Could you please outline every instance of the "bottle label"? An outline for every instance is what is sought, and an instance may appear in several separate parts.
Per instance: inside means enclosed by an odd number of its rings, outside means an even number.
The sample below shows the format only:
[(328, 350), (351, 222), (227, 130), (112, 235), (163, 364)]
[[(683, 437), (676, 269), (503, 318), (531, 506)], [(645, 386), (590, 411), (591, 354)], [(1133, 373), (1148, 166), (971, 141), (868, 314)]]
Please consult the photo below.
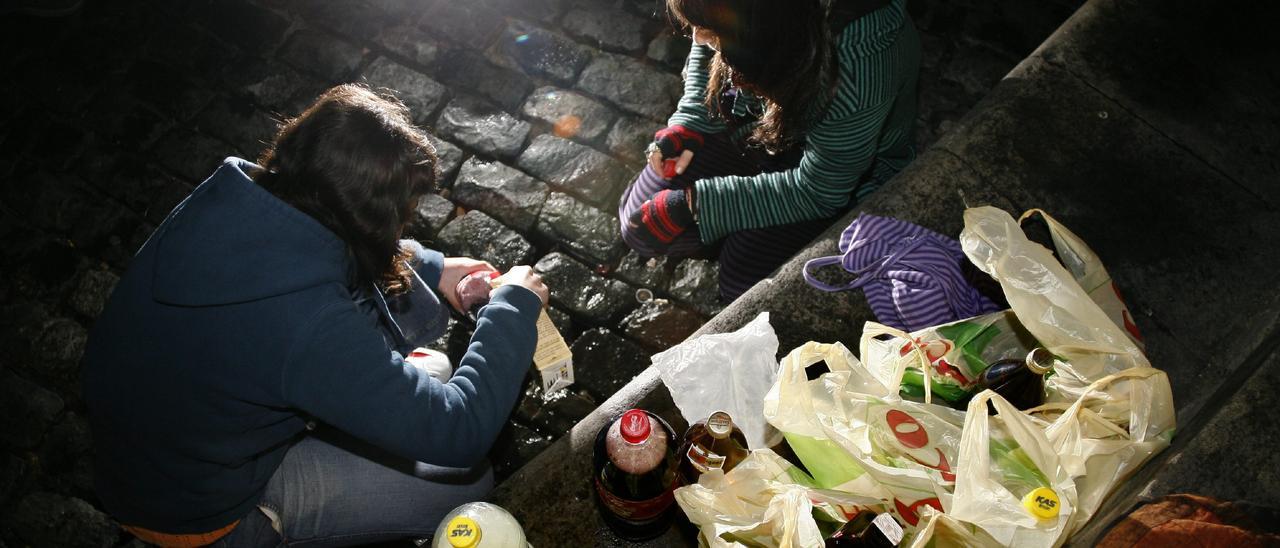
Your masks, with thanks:
[(884, 537), (890, 542), (892, 546), (896, 546), (901, 543), (905, 535), (904, 531), (898, 522), (888, 513), (881, 513), (872, 522), (872, 526), (876, 527)]
[(722, 469), (726, 458), (707, 449), (695, 443), (690, 446), (686, 455), (691, 465), (700, 473), (705, 473), (713, 469)]
[(657, 518), (674, 503), (674, 495), (675, 481), (661, 494), (650, 499), (638, 501), (623, 499), (609, 492), (598, 478), (595, 481), (596, 492), (603, 506), (614, 515), (626, 521), (638, 524), (646, 523)]

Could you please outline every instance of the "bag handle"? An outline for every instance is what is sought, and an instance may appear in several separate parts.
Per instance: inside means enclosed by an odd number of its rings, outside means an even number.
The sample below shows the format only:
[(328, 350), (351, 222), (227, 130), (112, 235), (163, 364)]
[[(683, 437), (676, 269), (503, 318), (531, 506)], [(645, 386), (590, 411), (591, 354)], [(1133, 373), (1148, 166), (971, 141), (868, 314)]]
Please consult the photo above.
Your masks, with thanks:
[(813, 287), (828, 292), (841, 291), (858, 288), (881, 275), (884, 269), (897, 263), (907, 254), (926, 242), (922, 234), (903, 238), (897, 248), (892, 250), (888, 255), (851, 273), (855, 275), (855, 279), (842, 286), (833, 286), (817, 280), (810, 271), (811, 267), (820, 267), (840, 263), (845, 256), (853, 250), (847, 251), (844, 255), (821, 257), (807, 261), (802, 269), (802, 273), (806, 281)]
[(816, 279), (810, 271), (810, 269), (840, 263), (842, 257), (837, 255), (817, 258), (806, 261), (802, 269), (802, 273), (805, 280), (812, 286), (820, 290), (827, 292), (834, 292), (852, 289), (861, 285), (857, 280), (844, 287), (830, 285)]
[(1099, 393), (1102, 389), (1119, 380), (1142, 379), (1164, 374), (1162, 370), (1149, 367), (1133, 367), (1098, 379), (1085, 388), (1077, 400), (1064, 408), (1062, 403), (1049, 403), (1024, 411), (1029, 414), (1053, 411), (1063, 411), (1062, 415), (1053, 421), (1055, 425), (1065, 417), (1082, 416), (1102, 425), (1113, 432), (1128, 438), (1130, 433), (1093, 411), (1084, 407), (1084, 402), (1089, 399), (1099, 397)]
[[(904, 331), (885, 325), (869, 321), (865, 325), (859, 348), (860, 355), (864, 358), (868, 355), (868, 342), (880, 335), (889, 335), (906, 341), (911, 348), (909, 355), (917, 357), (920, 364), (920, 368), (924, 373), (925, 403), (931, 404), (931, 391), (932, 365), (921, 345), (914, 337)], [(896, 383), (890, 390), (900, 388), (901, 382), (901, 373), (909, 366), (904, 364), (900, 371), (895, 371), (895, 378), (890, 380)], [(897, 363), (902, 363), (907, 360), (897, 360)]]

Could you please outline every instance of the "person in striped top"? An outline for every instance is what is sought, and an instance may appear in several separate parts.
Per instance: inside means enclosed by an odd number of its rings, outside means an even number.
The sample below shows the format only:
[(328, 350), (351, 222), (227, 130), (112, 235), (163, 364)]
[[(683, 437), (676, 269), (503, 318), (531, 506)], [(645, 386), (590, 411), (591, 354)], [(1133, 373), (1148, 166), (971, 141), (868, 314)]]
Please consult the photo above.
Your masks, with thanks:
[(685, 65), (684, 93), (666, 128), (658, 132), (648, 150), (649, 164), (623, 194), (618, 211), (624, 240), (642, 256), (719, 257), (721, 298), (730, 301), (773, 271), (861, 199), (879, 187), (915, 157), (912, 141), (920, 50), (919, 39), (902, 0), (666, 0), (670, 20), (692, 33), (693, 45)]

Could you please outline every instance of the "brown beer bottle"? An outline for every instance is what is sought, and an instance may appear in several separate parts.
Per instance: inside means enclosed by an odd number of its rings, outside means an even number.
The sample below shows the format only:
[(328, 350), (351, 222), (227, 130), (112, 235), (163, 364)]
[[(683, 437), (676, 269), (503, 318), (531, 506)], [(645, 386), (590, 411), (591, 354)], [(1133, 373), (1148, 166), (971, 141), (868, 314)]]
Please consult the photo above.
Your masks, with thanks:
[(670, 526), (674, 505), (673, 491), (677, 485), (675, 435), (670, 426), (658, 416), (643, 410), (631, 409), (601, 429), (597, 436), (594, 448), (593, 464), (596, 498), (606, 524), (620, 537), (630, 540), (645, 540), (662, 534)]
[[(1026, 357), (1002, 360), (993, 363), (979, 375), (974, 392), (978, 393), (985, 389), (991, 389), (1002, 396), (1019, 410), (1026, 410), (1043, 404), (1045, 395), (1044, 384), (1044, 376), (1053, 369), (1054, 357), (1046, 348), (1036, 347)], [(988, 405), (989, 413), (994, 414), (994, 409)]]
[(864, 510), (853, 517), (840, 529), (825, 540), (825, 548), (892, 548), (898, 546), (904, 536), (904, 530), (889, 513), (879, 514), (868, 510)]
[(723, 411), (715, 411), (706, 420), (698, 421), (687, 430), (682, 444), (677, 454), (680, 459), (680, 471), (683, 481), (687, 484), (697, 483), (699, 475), (713, 469), (720, 469), (726, 473), (749, 455), (746, 439), (742, 431), (735, 426), (729, 414)]

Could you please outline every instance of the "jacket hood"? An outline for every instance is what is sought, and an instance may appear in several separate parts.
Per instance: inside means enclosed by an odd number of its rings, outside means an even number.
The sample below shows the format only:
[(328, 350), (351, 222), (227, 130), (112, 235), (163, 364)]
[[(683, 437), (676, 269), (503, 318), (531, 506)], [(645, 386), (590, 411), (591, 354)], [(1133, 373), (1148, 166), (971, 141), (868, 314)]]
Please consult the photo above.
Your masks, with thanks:
[(327, 283), (347, 283), (350, 264), (344, 243), (332, 232), (310, 216), (282, 201), (255, 183), (246, 173), (259, 167), (248, 161), (232, 157), (225, 160), (219, 169), (174, 210), (155, 232), (155, 254), (152, 293), (157, 302), (186, 306), (208, 306), (248, 302), (290, 293)]

